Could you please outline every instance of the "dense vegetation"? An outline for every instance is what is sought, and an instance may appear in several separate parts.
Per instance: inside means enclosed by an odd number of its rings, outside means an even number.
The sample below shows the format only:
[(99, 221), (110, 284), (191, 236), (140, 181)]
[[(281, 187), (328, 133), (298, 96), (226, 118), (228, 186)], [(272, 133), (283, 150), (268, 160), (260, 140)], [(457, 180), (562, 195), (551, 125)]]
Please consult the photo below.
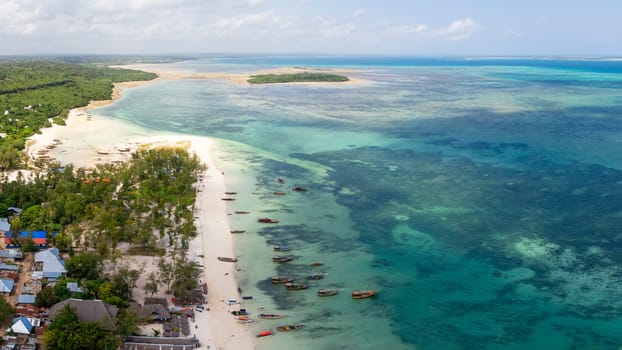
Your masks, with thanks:
[(306, 72), (301, 73), (283, 74), (264, 74), (251, 76), (247, 83), (256, 84), (280, 83), (303, 82), (344, 82), (349, 80), (348, 77), (341, 75), (324, 73)]
[[(135, 333), (138, 318), (127, 309), (138, 280), (144, 271), (144, 266), (129, 266), (123, 260), (117, 247), (118, 242), (129, 242), (133, 248), (131, 252), (158, 256), (157, 273), (149, 274), (145, 291), (152, 294), (163, 289), (173, 294), (178, 301), (191, 300), (202, 270), (194, 263), (187, 260), (186, 253), (189, 239), (195, 235), (192, 211), (196, 193), (194, 187), (199, 172), (203, 170), (196, 156), (190, 155), (184, 147), (140, 149), (128, 163), (88, 170), (52, 164), (44, 174), (39, 174), (31, 182), (19, 177), (16, 181), (0, 183), (0, 216), (7, 216), (9, 206), (22, 207), (22, 214), (11, 218), (11, 231), (42, 229), (59, 232), (53, 237), (49, 237), (50, 243), (70, 255), (66, 262), (67, 275), (51, 286), (42, 280), (42, 288), (35, 298), (38, 307), (48, 307), (67, 298), (99, 299), (120, 308), (116, 328), (112, 330), (104, 329), (95, 324), (78, 323), (69, 312), (51, 325), (44, 337), (48, 349), (77, 349), (114, 348), (124, 335)], [(78, 281), (83, 292), (73, 294), (67, 287), (68, 281)], [(5, 310), (0, 299), (0, 321), (12, 313), (10, 306)], [(26, 244), (18, 239), (15, 244)]]
[(113, 83), (125, 81), (148, 80), (156, 78), (156, 74), (124, 69), (45, 61), (0, 61), (0, 135), (0, 170), (17, 168), (23, 165), (22, 152), (25, 146), (25, 140), (42, 128), (50, 126), (50, 118), (56, 118), (55, 122), (62, 124), (70, 109), (88, 104), (89, 101), (110, 99), (112, 91)]

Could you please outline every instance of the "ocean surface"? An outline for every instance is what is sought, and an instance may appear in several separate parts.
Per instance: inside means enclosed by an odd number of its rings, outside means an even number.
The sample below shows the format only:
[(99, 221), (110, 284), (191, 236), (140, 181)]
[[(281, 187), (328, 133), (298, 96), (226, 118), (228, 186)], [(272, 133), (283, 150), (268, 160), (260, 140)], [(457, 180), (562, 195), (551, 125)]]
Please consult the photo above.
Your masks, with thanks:
[[(276, 67), (340, 68), (363, 82), (339, 85), (244, 85), (222, 80), (190, 80), (160, 81), (124, 92), (125, 97), (109, 107), (93, 110), (93, 114), (119, 118), (158, 131), (208, 136), (216, 139), (214, 155), (218, 168), (225, 172), (228, 190), (238, 192), (237, 200), (229, 204), (231, 227), (247, 231), (234, 237), (240, 263), (239, 285), (243, 294), (255, 297), (242, 305), (256, 315), (261, 311), (288, 314), (284, 320), (260, 320), (248, 326), (255, 332), (285, 324), (304, 323), (306, 328), (258, 340), (260, 349), (620, 349), (622, 341), (622, 62), (616, 60), (496, 58), (447, 58), (221, 55), (159, 66), (201, 72), (249, 72)], [(269, 281), (271, 275), (291, 275), (304, 282), (304, 276), (322, 271), (328, 274), (305, 291), (290, 291)], [(289, 244), (296, 259), (288, 263), (272, 263), (274, 243)], [(356, 289), (378, 289), (377, 297), (354, 301), (349, 294)], [(343, 291), (334, 297), (318, 298), (316, 288), (337, 287)], [(258, 217), (278, 218), (279, 224), (257, 224)], [(290, 186), (304, 186), (308, 192), (291, 192)]]

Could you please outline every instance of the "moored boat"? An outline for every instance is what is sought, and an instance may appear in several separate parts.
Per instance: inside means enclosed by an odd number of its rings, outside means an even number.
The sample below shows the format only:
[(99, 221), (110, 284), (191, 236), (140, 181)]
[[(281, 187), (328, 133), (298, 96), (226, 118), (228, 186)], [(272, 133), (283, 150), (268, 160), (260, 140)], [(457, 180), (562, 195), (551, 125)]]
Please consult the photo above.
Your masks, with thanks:
[(274, 194), (275, 195), (286, 195), (286, 192), (279, 191), (275, 191)]
[(306, 289), (310, 286), (307, 284), (288, 283), (286, 283), (285, 286), (287, 290), (301, 290)]
[(315, 267), (319, 267), (324, 265), (324, 263), (320, 262), (315, 262), (313, 263), (309, 266)]
[(244, 230), (232, 230), (230, 231), (232, 234), (236, 234), (243, 233), (246, 231)]
[(277, 329), (279, 331), (287, 331), (298, 330), (304, 328), (304, 325), (302, 324), (293, 324), (295, 325), (290, 325), (278, 326)]
[(235, 201), (235, 198), (226, 197), (222, 197), (224, 198), (221, 198), (221, 200), (226, 201)]
[(278, 263), (286, 262), (290, 261), (294, 259), (294, 256), (292, 255), (273, 255), (272, 259), (274, 263), (275, 262), (280, 262)]
[(233, 195), (237, 194), (237, 192), (225, 192), (226, 195)]
[(305, 192), (307, 191), (307, 189), (303, 187), (297, 186), (293, 186), (291, 189), (292, 191)]
[(257, 335), (257, 337), (262, 337), (271, 336), (273, 334), (272, 331), (268, 330), (266, 330), (259, 332)]
[(276, 284), (281, 283), (290, 283), (294, 281), (294, 279), (293, 277), (283, 276), (272, 276), (271, 279), (272, 283)]
[(233, 257), (226, 257), (220, 256), (216, 258), (220, 261), (227, 262), (237, 262), (238, 260), (237, 258)]
[(287, 317), (286, 315), (280, 314), (260, 314), (259, 317), (263, 319), (281, 319)]
[(333, 296), (339, 293), (339, 289), (335, 288), (322, 288), (318, 290), (318, 296), (322, 297), (329, 296)]
[(273, 250), (276, 251), (284, 252), (285, 251), (289, 251), (292, 249), (288, 246), (286, 245), (282, 245), (278, 244), (273, 246)]
[(273, 219), (271, 219), (266, 217), (264, 218), (259, 218), (257, 221), (261, 223), (277, 223), (280, 221)]
[(355, 299), (362, 299), (371, 297), (377, 294), (377, 291), (375, 290), (356, 290), (352, 292), (352, 297)]
[(235, 211), (235, 214), (248, 214), (251, 212), (247, 211)]
[(311, 280), (318, 280), (323, 278), (328, 274), (324, 272), (320, 272), (318, 273), (309, 275), (305, 277), (306, 279)]

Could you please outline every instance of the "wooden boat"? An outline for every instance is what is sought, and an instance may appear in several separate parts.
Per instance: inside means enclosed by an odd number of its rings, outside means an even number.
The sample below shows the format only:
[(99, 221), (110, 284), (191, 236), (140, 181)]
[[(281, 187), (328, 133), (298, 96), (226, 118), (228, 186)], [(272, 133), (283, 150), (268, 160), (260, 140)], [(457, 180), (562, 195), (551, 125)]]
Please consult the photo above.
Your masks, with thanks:
[(251, 212), (247, 211), (235, 211), (236, 214), (248, 214)]
[(285, 182), (285, 180), (281, 178), (277, 178), (279, 179), (277, 180), (280, 184), (284, 184)]
[(239, 311), (237, 310), (232, 311), (231, 313), (235, 316), (247, 316), (251, 314), (245, 309), (240, 309)]
[(331, 296), (338, 294), (339, 290), (340, 289), (334, 288), (322, 288), (318, 290), (318, 296), (322, 297)]
[(306, 279), (311, 280), (318, 280), (323, 278), (328, 274), (324, 272), (320, 272), (318, 273), (309, 275), (305, 277)]
[(293, 324), (295, 325), (290, 325), (278, 326), (277, 329), (279, 331), (287, 331), (298, 330), (304, 328), (304, 325), (302, 324)]
[(236, 262), (239, 260), (235, 257), (224, 257), (220, 256), (216, 258), (220, 261), (227, 262)]
[(262, 337), (271, 336), (273, 334), (272, 331), (268, 330), (266, 330), (259, 332), (257, 335), (257, 337)]
[(286, 195), (286, 192), (279, 191), (275, 191), (274, 194), (275, 195)]
[(294, 279), (293, 277), (283, 276), (275, 276), (271, 277), (272, 284), (285, 283), (290, 283), (294, 281)]
[(277, 262), (281, 263), (284, 262), (288, 262), (294, 259), (294, 256), (290, 255), (273, 255), (273, 259), (272, 257), (273, 262)]
[(221, 198), (221, 200), (226, 201), (235, 201), (235, 198), (226, 197), (222, 197), (224, 198)]
[(309, 266), (315, 267), (319, 267), (324, 265), (324, 263), (319, 262), (315, 262), (313, 263)]
[(287, 290), (301, 290), (306, 289), (310, 286), (307, 284), (288, 283), (285, 283), (285, 286)]
[(356, 290), (352, 292), (352, 297), (355, 299), (362, 299), (371, 297), (377, 294), (377, 291), (375, 290)]
[(236, 234), (243, 233), (246, 231), (244, 230), (232, 230), (230, 231), (232, 234)]
[(277, 223), (280, 221), (273, 219), (271, 219), (266, 217), (264, 218), (259, 218), (257, 221), (261, 223)]
[(285, 245), (274, 245), (273, 248), (274, 251), (278, 251), (282, 252), (286, 251), (290, 251), (292, 249), (289, 246)]
[(226, 195), (233, 195), (237, 194), (237, 192), (225, 192)]
[(281, 319), (287, 317), (286, 315), (280, 314), (260, 314), (259, 317), (263, 319)]
[(297, 186), (293, 186), (291, 189), (292, 191), (305, 192), (307, 191), (307, 189), (303, 187)]

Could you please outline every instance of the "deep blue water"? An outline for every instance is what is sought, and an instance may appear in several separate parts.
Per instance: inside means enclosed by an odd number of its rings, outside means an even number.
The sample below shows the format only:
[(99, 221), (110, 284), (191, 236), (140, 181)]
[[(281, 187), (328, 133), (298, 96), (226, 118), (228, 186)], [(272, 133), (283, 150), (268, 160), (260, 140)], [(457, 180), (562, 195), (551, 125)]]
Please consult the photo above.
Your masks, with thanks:
[[(235, 142), (222, 147), (221, 165), (235, 180), (253, 184), (246, 203), (260, 203), (264, 214), (281, 218), (281, 224), (264, 228), (247, 219), (231, 217), (232, 224), (250, 228), (253, 244), (237, 243), (244, 256), (258, 255), (257, 240), (265, 242), (268, 256), (270, 242), (285, 242), (296, 248), (297, 259), (290, 265), (258, 265), (241, 274), (240, 286), (263, 296), (309, 325), (303, 332), (276, 337), (264, 346), (274, 348), (337, 349), (393, 348), (444, 349), (618, 349), (622, 344), (622, 95), (622, 62), (597, 60), (419, 58), (399, 57), (375, 57), (224, 55), (179, 63), (174, 67), (202, 71), (249, 72), (263, 68), (289, 66), (349, 68), (348, 75), (365, 81), (358, 84), (320, 86), (300, 85), (241, 85), (219, 80), (162, 81), (127, 92), (127, 97), (100, 112), (157, 129), (211, 136)], [(336, 285), (345, 290), (338, 298), (319, 301), (312, 292), (294, 295), (275, 288), (256, 272), (302, 275), (309, 272), (309, 262), (323, 260), (330, 275), (318, 286)], [(273, 198), (277, 176), (309, 188), (308, 194), (291, 193), (285, 198)], [(377, 298), (354, 304), (347, 294), (353, 289), (367, 287), (381, 290)]]

